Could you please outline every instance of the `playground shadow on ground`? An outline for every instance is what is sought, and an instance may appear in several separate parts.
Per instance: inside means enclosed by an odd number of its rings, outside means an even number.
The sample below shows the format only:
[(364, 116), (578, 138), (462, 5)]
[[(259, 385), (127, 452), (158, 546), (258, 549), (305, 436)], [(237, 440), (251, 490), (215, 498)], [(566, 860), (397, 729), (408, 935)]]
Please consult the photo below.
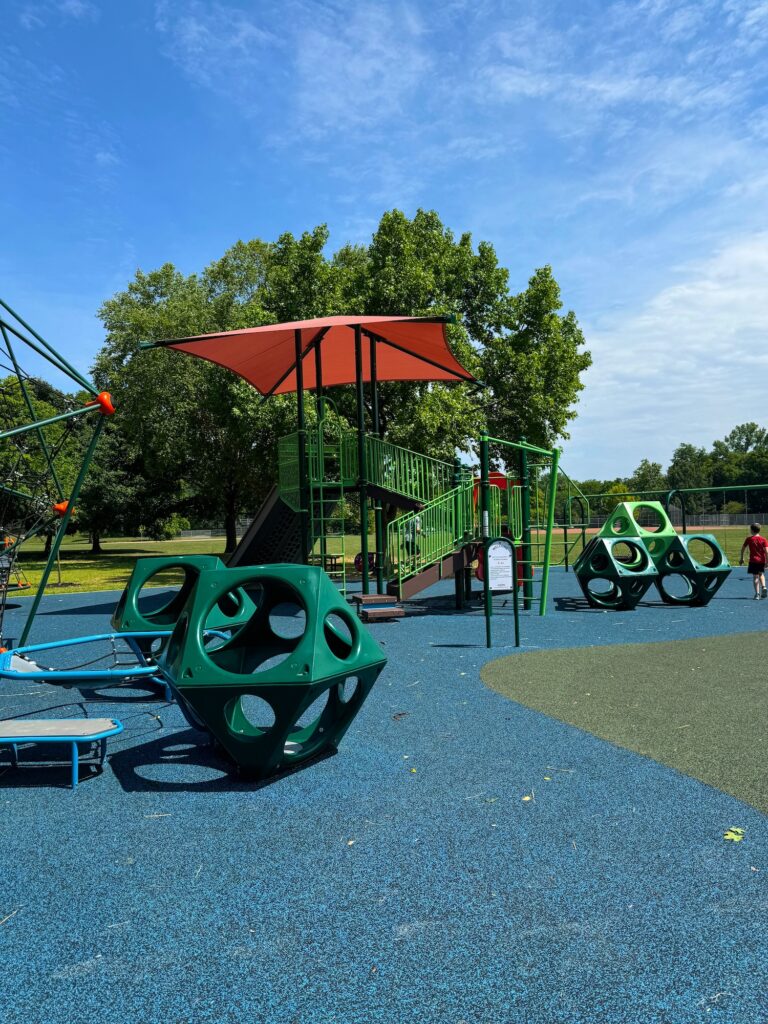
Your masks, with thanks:
[(191, 728), (157, 736), (149, 742), (124, 748), (108, 754), (108, 760), (115, 775), (124, 792), (253, 792), (280, 782), (283, 778), (313, 766), (335, 755), (335, 751), (326, 752), (264, 780), (255, 780), (238, 774), (236, 766), (218, 754), (206, 735)]
[[(84, 610), (82, 606), (72, 603), (73, 605), (53, 610), (45, 610), (40, 616), (51, 617), (70, 616), (79, 617), (83, 616)], [(93, 615), (106, 616), (110, 617), (114, 611), (118, 600), (116, 598), (109, 601), (87, 606), (87, 615)], [(88, 595), (83, 595), (84, 599)]]

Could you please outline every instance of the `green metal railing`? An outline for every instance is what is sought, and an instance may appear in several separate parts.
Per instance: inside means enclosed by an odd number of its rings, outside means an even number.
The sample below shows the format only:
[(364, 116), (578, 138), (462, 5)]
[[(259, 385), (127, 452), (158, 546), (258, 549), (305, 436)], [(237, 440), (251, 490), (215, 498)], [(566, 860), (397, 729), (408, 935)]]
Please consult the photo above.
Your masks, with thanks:
[[(399, 516), (388, 524), (387, 539), (388, 567), (400, 590), (405, 581), (429, 568), (467, 543), (477, 540), (480, 535), (480, 518), (475, 496), (475, 482), (471, 474), (466, 472), (459, 485), (426, 505), (420, 510)], [(503, 491), (494, 486), (490, 499), (490, 527), (497, 534), (501, 533), (503, 518)]]
[[(369, 483), (411, 500), (428, 503), (453, 488), (455, 468), (452, 464), (411, 451), (368, 434), (365, 439)], [(320, 483), (331, 483), (352, 488), (358, 481), (357, 436), (355, 432), (343, 431), (332, 440), (322, 436), (318, 427), (307, 431), (306, 446), (310, 486), (315, 486)], [(295, 432), (280, 439), (278, 443), (280, 493), (291, 507), (298, 506), (299, 478), (299, 433)]]
[(396, 578), (399, 590), (404, 581), (418, 574), (453, 552), (466, 540), (471, 540), (475, 534), (474, 511), (474, 487), (472, 478), (468, 478), (446, 493), (428, 503), (420, 510), (397, 517), (388, 524), (386, 546), (390, 568), (390, 576)]
[(451, 464), (403, 448), (373, 435), (366, 435), (368, 482), (399, 495), (426, 504), (454, 489), (455, 466)]

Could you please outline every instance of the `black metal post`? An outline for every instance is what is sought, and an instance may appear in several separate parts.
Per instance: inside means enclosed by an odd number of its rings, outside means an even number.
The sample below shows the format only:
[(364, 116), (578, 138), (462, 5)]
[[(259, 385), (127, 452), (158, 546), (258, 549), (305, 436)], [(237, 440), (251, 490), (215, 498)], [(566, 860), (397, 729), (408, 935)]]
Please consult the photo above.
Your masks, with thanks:
[[(324, 444), (324, 425), (325, 401), (323, 391), (323, 377), (321, 344), (319, 340), (314, 349), (315, 363), (315, 392), (317, 419), (316, 461), (318, 469), (318, 479), (312, 482), (317, 486), (317, 500), (320, 511), (319, 519), (320, 525), (319, 535), (320, 553), (320, 564), (325, 570), (327, 562), (327, 542), (325, 518), (326, 508), (326, 499), (324, 491), (325, 477)], [(343, 489), (341, 497), (343, 501)]]
[(358, 443), (358, 484), (360, 511), (360, 531), (362, 566), (362, 593), (366, 596), (369, 592), (368, 540), (368, 508), (365, 427), (364, 388), (363, 374), (362, 333), (360, 325), (354, 325), (355, 341), (355, 353)]
[(308, 564), (309, 560), (308, 487), (308, 475), (306, 441), (306, 424), (305, 419), (304, 396), (302, 338), (300, 329), (296, 329), (294, 333), (295, 343), (295, 360), (297, 396), (297, 419), (298, 441), (300, 521), (300, 551), (303, 564)]
[[(378, 594), (385, 594), (384, 568), (385, 553), (384, 548), (383, 511), (381, 499), (377, 497), (374, 502), (375, 540), (376, 549), (375, 562), (377, 589)], [(372, 396), (372, 426), (373, 432), (377, 437), (381, 436), (379, 416), (379, 404), (377, 370), (377, 351), (375, 338), (370, 337), (370, 377)]]

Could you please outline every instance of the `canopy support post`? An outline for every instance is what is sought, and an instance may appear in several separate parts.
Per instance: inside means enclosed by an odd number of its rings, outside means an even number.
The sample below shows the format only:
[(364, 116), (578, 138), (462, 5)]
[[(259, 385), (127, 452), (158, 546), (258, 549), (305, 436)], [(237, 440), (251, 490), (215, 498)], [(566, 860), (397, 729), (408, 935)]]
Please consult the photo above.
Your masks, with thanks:
[(359, 325), (354, 326), (355, 343), (355, 361), (357, 408), (358, 450), (358, 485), (360, 509), (360, 531), (362, 566), (362, 593), (366, 596), (369, 592), (368, 534), (367, 466), (366, 459), (363, 356), (362, 349), (362, 331)]
[(320, 528), (319, 533), (320, 555), (320, 564), (325, 571), (327, 563), (327, 541), (325, 520), (326, 506), (326, 500), (324, 491), (325, 475), (324, 446), (324, 427), (325, 401), (323, 391), (323, 375), (321, 346), (318, 342), (315, 346), (315, 373), (316, 381), (315, 394), (317, 413), (316, 463), (318, 470), (318, 477), (316, 481)]
[(300, 546), (301, 560), (303, 564), (308, 564), (309, 560), (308, 515), (308, 490), (306, 430), (304, 398), (302, 338), (300, 329), (296, 329), (294, 333), (295, 343), (295, 355), (297, 394), (298, 459), (299, 463), (300, 529)]
[[(384, 545), (383, 512), (381, 497), (376, 497), (374, 504), (375, 540), (375, 563), (377, 592), (381, 595), (385, 593), (384, 570), (384, 560), (385, 556)], [(370, 380), (372, 392), (372, 429), (377, 438), (381, 436), (379, 416), (378, 383), (377, 376), (377, 354), (376, 341), (375, 337), (370, 337)]]

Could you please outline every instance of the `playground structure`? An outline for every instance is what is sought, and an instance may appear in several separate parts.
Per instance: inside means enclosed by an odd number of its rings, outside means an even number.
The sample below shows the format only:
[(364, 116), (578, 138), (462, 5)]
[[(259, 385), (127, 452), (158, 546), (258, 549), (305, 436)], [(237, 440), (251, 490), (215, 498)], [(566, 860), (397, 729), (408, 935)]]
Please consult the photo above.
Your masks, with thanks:
[[(679, 605), (704, 606), (710, 601), (730, 573), (730, 565), (715, 537), (710, 534), (678, 534), (660, 501), (620, 502), (597, 535), (587, 543), (573, 567), (584, 596), (592, 607), (619, 610), (632, 610), (654, 583), (664, 603)], [(683, 593), (677, 593), (670, 585), (672, 578), (683, 581)]]
[[(518, 441), (480, 438), (481, 474), (477, 482), (470, 469), (394, 445), (381, 436), (378, 386), (381, 381), (475, 381), (451, 353), (445, 331), (446, 317), (330, 317), (319, 319), (146, 344), (143, 348), (169, 347), (225, 366), (251, 383), (266, 397), (295, 391), (297, 402), (297, 431), (279, 440), (279, 479), (228, 561), (230, 567), (292, 562), (321, 565), (346, 595), (348, 562), (345, 546), (347, 501), (354, 494), (359, 507), (361, 589), (364, 599), (374, 583), (377, 593), (405, 601), (440, 579), (454, 577), (457, 607), (462, 607), (471, 587), (471, 569), (492, 539), (508, 534), (520, 550), (524, 608), (533, 606), (533, 556), (530, 479), (532, 471), (550, 470), (538, 607), (545, 614), (559, 453)], [(346, 384), (356, 386), (357, 429), (349, 429), (338, 417), (325, 389)], [(308, 427), (304, 391), (315, 391), (317, 423)], [(492, 593), (485, 573), (484, 606), (489, 621), (492, 613)], [(489, 447), (506, 468), (491, 477)], [(370, 425), (365, 422), (365, 385), (369, 385)], [(374, 548), (369, 550), (369, 513), (372, 509)], [(385, 522), (385, 507), (398, 512)], [(539, 460), (529, 467), (529, 455)]]
[[(0, 461), (3, 465), (0, 486), (0, 539), (2, 543), (2, 560), (0, 564), (0, 643), (7, 596), (13, 577), (20, 590), (28, 585), (18, 566), (17, 553), (31, 537), (46, 535), (50, 536), (50, 549), (20, 637), (20, 645), (25, 644), (54, 566), (106, 419), (115, 412), (109, 394), (98, 390), (0, 298), (0, 368), (8, 375), (0, 384)], [(91, 397), (78, 404), (66, 398), (24, 368), (19, 355), (22, 350), (41, 359)], [(74, 438), (78, 420), (90, 417), (93, 421), (92, 433), (86, 443)], [(63, 412), (50, 407), (47, 397), (62, 399), (68, 407)], [(63, 451), (69, 451), (70, 469), (67, 474), (62, 466)], [(51, 415), (39, 415), (42, 403), (49, 407)]]

